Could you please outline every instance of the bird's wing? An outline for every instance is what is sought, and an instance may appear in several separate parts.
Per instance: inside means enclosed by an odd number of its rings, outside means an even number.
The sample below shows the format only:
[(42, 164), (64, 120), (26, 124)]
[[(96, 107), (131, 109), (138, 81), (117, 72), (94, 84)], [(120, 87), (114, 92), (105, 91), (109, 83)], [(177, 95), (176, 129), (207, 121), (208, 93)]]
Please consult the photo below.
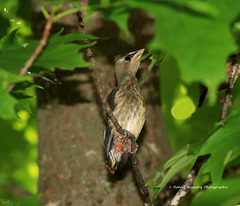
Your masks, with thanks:
[(107, 101), (111, 109), (114, 110), (116, 106), (115, 102), (114, 101), (116, 94), (119, 90), (119, 88), (114, 88), (116, 89), (113, 89), (110, 93), (107, 98)]
[[(111, 121), (108, 116), (108, 114), (106, 120), (106, 125), (104, 133), (104, 144), (107, 149), (107, 151), (108, 153), (111, 147), (111, 143), (112, 145), (113, 139), (112, 128), (114, 127)], [(114, 110), (116, 106), (114, 101), (117, 91), (118, 93), (119, 88), (114, 88), (116, 89), (113, 89), (109, 95), (108, 94), (107, 101), (109, 105), (113, 112), (113, 110)]]

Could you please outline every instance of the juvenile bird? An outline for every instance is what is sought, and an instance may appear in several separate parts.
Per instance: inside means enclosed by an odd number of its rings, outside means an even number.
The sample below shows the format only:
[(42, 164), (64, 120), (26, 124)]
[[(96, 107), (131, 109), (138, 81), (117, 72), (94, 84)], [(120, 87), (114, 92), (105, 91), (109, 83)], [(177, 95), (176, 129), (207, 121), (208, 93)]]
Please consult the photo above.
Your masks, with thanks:
[[(107, 98), (108, 103), (112, 110), (114, 115), (118, 121), (121, 127), (132, 133), (137, 139), (141, 131), (145, 121), (145, 105), (144, 100), (139, 87), (137, 78), (135, 77), (139, 67), (140, 62), (138, 60), (142, 55), (145, 49), (141, 49), (133, 52), (131, 52), (116, 61), (115, 66), (115, 70), (118, 84), (116, 88), (111, 91)], [(127, 162), (129, 154), (131, 152), (131, 141), (127, 139), (117, 132), (111, 120), (107, 115), (106, 126), (104, 133), (104, 144), (106, 148), (107, 156), (107, 162), (106, 166), (111, 173), (114, 174), (118, 167), (123, 165)]]

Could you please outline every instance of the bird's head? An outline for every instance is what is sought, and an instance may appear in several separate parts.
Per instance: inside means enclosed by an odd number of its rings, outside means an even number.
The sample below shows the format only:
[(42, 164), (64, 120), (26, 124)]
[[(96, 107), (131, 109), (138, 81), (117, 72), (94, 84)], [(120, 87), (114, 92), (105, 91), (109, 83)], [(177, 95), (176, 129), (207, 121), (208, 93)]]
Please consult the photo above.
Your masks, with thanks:
[(124, 56), (116, 61), (115, 66), (116, 76), (119, 84), (125, 77), (130, 76), (135, 76), (139, 67), (140, 62), (138, 61), (142, 55), (144, 51), (144, 49), (140, 49), (142, 50), (139, 50), (132, 52), (129, 53)]

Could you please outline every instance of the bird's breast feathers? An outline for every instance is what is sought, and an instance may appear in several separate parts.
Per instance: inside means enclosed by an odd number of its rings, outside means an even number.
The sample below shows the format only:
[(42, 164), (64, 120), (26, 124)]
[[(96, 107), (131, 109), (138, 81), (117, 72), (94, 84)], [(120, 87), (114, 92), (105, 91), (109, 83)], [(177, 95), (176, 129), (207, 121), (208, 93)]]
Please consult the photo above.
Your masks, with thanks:
[(113, 112), (118, 121), (121, 126), (129, 131), (133, 134), (134, 134), (136, 138), (138, 137), (144, 124), (145, 120), (145, 104), (142, 96), (139, 90), (140, 89), (131, 89), (127, 91), (123, 91), (122, 92), (121, 87), (118, 92), (116, 94), (114, 101), (116, 106)]

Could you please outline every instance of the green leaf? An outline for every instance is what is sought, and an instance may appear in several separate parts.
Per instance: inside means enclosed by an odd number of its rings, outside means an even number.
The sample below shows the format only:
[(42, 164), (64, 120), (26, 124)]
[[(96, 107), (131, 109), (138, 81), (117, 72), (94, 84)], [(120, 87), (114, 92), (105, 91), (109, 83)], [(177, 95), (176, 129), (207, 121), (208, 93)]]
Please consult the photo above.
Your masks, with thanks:
[[(167, 111), (170, 111), (166, 114), (170, 115), (171, 110), (174, 103), (174, 101), (176, 94), (178, 86), (181, 82), (181, 78), (179, 73), (179, 67), (176, 61), (171, 55), (167, 54), (164, 58), (164, 60), (161, 65), (160, 70), (161, 75), (160, 76), (160, 83), (161, 95), (163, 99), (163, 105), (165, 105)], [(169, 72), (171, 69), (171, 75)]]
[[(186, 1), (186, 0), (178, 2), (170, 1), (145, 1), (126, 1), (126, 3), (133, 8), (138, 8), (143, 10), (147, 10), (156, 18), (155, 28), (156, 32), (153, 40), (149, 45), (150, 49), (159, 51), (164, 50), (174, 56), (177, 62), (180, 67), (183, 79), (188, 83), (199, 81), (203, 82), (209, 89), (210, 95), (212, 102), (216, 97), (215, 93), (218, 86), (226, 78), (225, 69), (225, 63), (227, 56), (236, 50), (236, 47), (232, 35), (229, 29), (230, 24), (237, 16), (240, 10), (240, 2), (235, 0), (225, 0), (217, 1), (211, 0), (207, 3), (201, 3), (201, 9), (199, 6), (199, 1)], [(202, 11), (208, 13), (212, 11), (213, 16), (204, 15)], [(195, 11), (197, 7), (199, 10)]]
[[(189, 164), (198, 156), (207, 154), (211, 154), (209, 160), (205, 163), (201, 172), (204, 173), (208, 172), (211, 174), (212, 180), (214, 183), (221, 181), (222, 174), (225, 166), (231, 161), (239, 157), (240, 153), (240, 141), (239, 137), (240, 131), (239, 124), (240, 126), (240, 109), (237, 109), (228, 117), (221, 122), (216, 125), (214, 125), (211, 133), (207, 140), (203, 139), (193, 144), (188, 145), (184, 148), (180, 150), (162, 165), (152, 180), (148, 181), (148, 185), (151, 181), (156, 182), (162, 175), (162, 171), (170, 168), (166, 175), (159, 182), (155, 184), (154, 188), (155, 198), (166, 184), (176, 173), (180, 171)], [(226, 123), (224, 127), (221, 127), (222, 122)]]
[(72, 70), (77, 67), (88, 67), (92, 64), (83, 60), (83, 54), (78, 52), (79, 49), (89, 47), (95, 45), (96, 41), (91, 43), (86, 45), (70, 44), (65, 44), (60, 45), (57, 47), (51, 47), (50, 49), (50, 46), (45, 50), (44, 51), (40, 57), (35, 61), (33, 65), (38, 66), (43, 66), (51, 69), (52, 70), (56, 68), (57, 67), (62, 69), (71, 70)]
[[(18, 100), (16, 99), (31, 98), (31, 96), (23, 94), (22, 91), (28, 87), (32, 86), (36, 86), (35, 84), (28, 81), (24, 81), (27, 77), (21, 77), (17, 75), (11, 73), (7, 73), (7, 72), (0, 69), (0, 94), (1, 98), (0, 105), (0, 117), (4, 119), (12, 119), (17, 117), (15, 112), (15, 108), (22, 110), (24, 110), (31, 114), (31, 110), (30, 110), (28, 102), (25, 101), (27, 100)], [(22, 81), (22, 82), (16, 84), (13, 88), (10, 94), (8, 91), (8, 89), (11, 83), (17, 82), (18, 81)]]
[(201, 141), (195, 142), (196, 143), (185, 145), (187, 146), (181, 149), (174, 155), (165, 163), (164, 169), (166, 169), (170, 167), (174, 164), (178, 162), (177, 161), (187, 155), (187, 156), (190, 155), (197, 154), (199, 151), (201, 147), (204, 143), (204, 140), (199, 140)]
[[(42, 78), (42, 79), (51, 83), (54, 84), (60, 83), (56, 78), (56, 74), (54, 72), (50, 71), (46, 68), (42, 67), (33, 66), (29, 69), (29, 73), (30, 72), (36, 76), (38, 76)], [(41, 71), (44, 71), (44, 74), (43, 72)], [(46, 73), (47, 75), (47, 76), (45, 75)], [(41, 74), (43, 73), (43, 75)], [(41, 89), (43, 89), (42, 87)]]
[(226, 164), (238, 157), (239, 157), (240, 153), (240, 126), (239, 128), (240, 122), (240, 109), (237, 109), (227, 118), (218, 124), (220, 124), (224, 121), (225, 125), (219, 129), (209, 137), (205, 144), (199, 153), (199, 155), (211, 154), (210, 158), (204, 166), (203, 173), (210, 172), (213, 183), (220, 181)]
[(39, 66), (46, 67), (52, 69), (56, 67), (58, 67), (64, 69), (72, 70), (77, 67), (87, 67), (91, 66), (91, 63), (87, 62), (85, 62), (82, 58), (82, 53), (78, 53), (79, 49), (81, 49), (93, 46), (97, 42), (93, 42), (88, 44), (80, 44), (68, 43), (70, 42), (77, 41), (81, 41), (87, 39), (96, 39), (98, 38), (87, 34), (79, 33), (73, 33), (66, 35), (60, 36), (60, 32), (49, 38), (49, 41), (44, 50), (37, 60), (35, 61), (33, 65), (35, 66)]
[(7, 91), (0, 87), (0, 94), (1, 98), (0, 105), (0, 117), (4, 119), (7, 119), (16, 118), (16, 115), (14, 110), (14, 106), (17, 102), (18, 101), (7, 92)]
[(53, 4), (62, 4), (71, 2), (71, 3), (77, 7), (79, 6), (79, 1), (77, 0), (45, 0), (44, 3), (44, 5)]
[[(60, 36), (60, 32), (51, 36), (49, 39), (48, 43), (43, 50), (43, 51), (33, 64), (33, 66), (43, 67), (53, 69), (56, 67), (72, 70), (76, 67), (87, 67), (92, 65), (88, 62), (85, 62), (82, 58), (82, 53), (78, 53), (79, 49), (81, 49), (92, 46), (96, 43), (94, 42), (87, 44), (80, 44), (70, 43), (68, 42), (79, 41), (86, 39), (96, 39), (98, 38), (93, 36), (81, 33), (74, 33), (66, 35)], [(33, 53), (40, 42), (34, 41), (30, 42), (28, 46), (19, 48), (18, 45), (12, 45), (12, 50), (4, 49), (0, 54), (0, 69), (16, 74), (18, 74), (20, 70)]]
[(0, 95), (1, 99), (0, 104), (0, 117), (4, 119), (7, 119), (16, 118), (16, 115), (14, 110), (14, 106), (17, 102), (17, 101), (13, 96), (9, 94), (7, 90), (10, 84), (13, 82), (24, 79), (16, 75), (8, 73), (0, 69)]
[(1, 82), (3, 87), (5, 88), (3, 89), (8, 89), (9, 85), (16, 82), (20, 81), (29, 80), (29, 76), (24, 76), (22, 77), (12, 73), (6, 72), (5, 70), (1, 70), (0, 68), (0, 82)]
[(110, 4), (110, 0), (100, 0), (101, 4), (101, 6), (108, 6)]
[(164, 177), (155, 187), (157, 189), (155, 193), (154, 191), (154, 198), (155, 200), (157, 196), (163, 187), (168, 183), (170, 179), (183, 169), (185, 167), (189, 164), (195, 159), (194, 155), (185, 155), (174, 164), (172, 166)]
[(30, 114), (32, 114), (32, 112), (30, 108), (30, 106), (27, 100), (25, 99), (20, 99), (22, 100), (18, 100), (17, 104), (15, 106), (16, 109), (25, 111)]
[(2, 16), (2, 14), (0, 14), (0, 21), (1, 25), (0, 34), (0, 38), (6, 35), (7, 33), (7, 31), (10, 26), (10, 22), (8, 18)]
[[(118, 25), (121, 30), (125, 33), (126, 37), (129, 37), (130, 35), (128, 28), (128, 20), (131, 12), (129, 7), (128, 6), (124, 6), (124, 2), (126, 1), (112, 0), (89, 0), (89, 5), (90, 9), (87, 13), (87, 15), (85, 18), (89, 19), (89, 15), (90, 15), (95, 11), (100, 11), (103, 15), (105, 19), (113, 21)], [(95, 8), (97, 9), (92, 9), (91, 11), (91, 8)]]
[(27, 99), (35, 97), (34, 96), (26, 94), (21, 90), (15, 90), (17, 91), (12, 91), (10, 94), (14, 97), (19, 100), (23, 99)]
[(5, 50), (9, 50), (17, 48), (21, 48), (22, 47), (17, 38), (16, 37), (16, 32), (19, 30), (17, 29), (16, 29), (7, 36), (4, 36), (0, 41), (0, 51)]
[(35, 87), (42, 89), (43, 89), (43, 87), (32, 82), (28, 81), (24, 81), (16, 83), (13, 89), (12, 90), (13, 92), (18, 90), (22, 90), (21, 91), (28, 89), (26, 88)]
[(42, 206), (44, 205), (40, 205), (38, 202), (42, 194), (36, 194), (38, 195), (30, 196), (22, 200), (21, 201), (19, 205), (20, 206)]
[(6, 13), (7, 16), (14, 17), (16, 16), (18, 11), (19, 5), (19, 1), (15, 0), (10, 1), (0, 0), (0, 6), (1, 14), (3, 10), (4, 11), (4, 8), (6, 8), (8, 12), (5, 12), (3, 13)]
[(218, 8), (217, 8), (209, 3), (210, 2), (200, 1), (186, 1), (184, 5), (185, 6), (193, 11), (198, 12), (202, 14), (209, 15), (215, 17), (219, 15), (219, 11)]
[(44, 80), (51, 83), (57, 85), (55, 84), (60, 83), (59, 81), (55, 79), (53, 80), (52, 80), (49, 78), (43, 75), (39, 74), (34, 74), (39, 77), (40, 77)]
[[(16, 30), (9, 35), (10, 36), (3, 37), (2, 41), (1, 39), (1, 44), (0, 63), (0, 69), (4, 70), (8, 73), (16, 74), (17, 75), (22, 67), (24, 66), (24, 64), (30, 56), (31, 54), (34, 50), (34, 48), (29, 49), (30, 47), (29, 45), (28, 49), (21, 46), (19, 46), (19, 44), (16, 38)], [(35, 43), (35, 47), (37, 45), (36, 41)]]
[(118, 25), (120, 29), (122, 29), (126, 36), (129, 37), (130, 35), (128, 28), (128, 21), (130, 14), (130, 10), (128, 8), (124, 7), (116, 7), (115, 9), (109, 8), (102, 9), (100, 10), (103, 14), (105, 18), (113, 21)]
[[(155, 53), (150, 57), (151, 63), (148, 67), (148, 70), (146, 74), (145, 74), (143, 78), (139, 84), (141, 86), (144, 82), (146, 79), (149, 72), (151, 72), (152, 68), (156, 65), (157, 65), (161, 63), (163, 59), (165, 54), (161, 53)], [(147, 54), (146, 54), (140, 58), (140, 60), (144, 59), (151, 54), (149, 53)]]
[[(154, 191), (154, 197), (156, 198), (159, 193), (163, 188), (169, 181), (169, 180), (179, 172), (193, 161), (196, 157), (196, 155), (199, 151), (204, 142), (204, 139), (193, 144), (190, 144), (180, 150), (169, 159), (162, 164), (162, 165), (154, 177), (149, 181), (148, 181), (146, 185), (153, 181), (154, 185), (153, 189)], [(164, 177), (158, 181), (158, 180), (162, 175), (162, 171), (169, 169)]]
[(233, 176), (235, 177), (230, 177), (215, 183), (216, 184), (211, 185), (207, 188), (205, 188), (206, 190), (201, 193), (194, 198), (192, 203), (191, 206), (195, 206), (210, 205), (215, 206), (213, 205), (223, 206), (236, 205), (240, 203), (240, 198), (239, 194), (240, 188), (240, 184), (238, 184), (240, 181), (240, 176)]

